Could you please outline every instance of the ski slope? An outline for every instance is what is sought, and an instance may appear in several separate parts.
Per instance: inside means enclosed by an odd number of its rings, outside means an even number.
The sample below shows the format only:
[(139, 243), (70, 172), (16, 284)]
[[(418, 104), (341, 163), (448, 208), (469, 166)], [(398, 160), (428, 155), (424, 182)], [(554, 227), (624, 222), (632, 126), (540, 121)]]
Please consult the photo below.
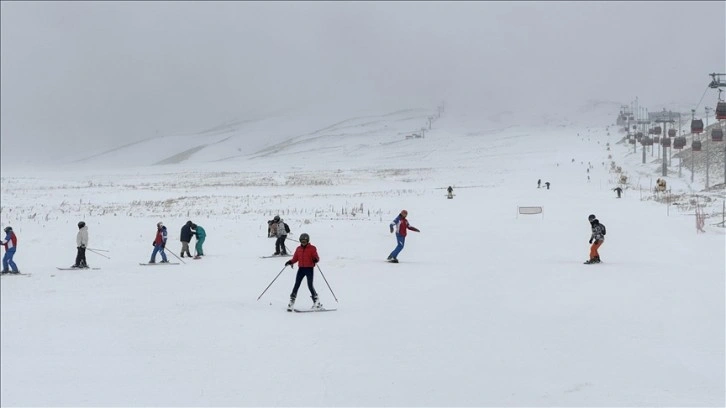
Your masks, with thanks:
[[(142, 143), (81, 160), (52, 171), (2, 171), (2, 226), (12, 225), (19, 238), (16, 264), (31, 277), (2, 276), (0, 283), (0, 390), (4, 406), (724, 406), (725, 234), (713, 224), (720, 201), (709, 202), (706, 232), (697, 234), (692, 209), (656, 202), (650, 192), (630, 188), (617, 200), (608, 155), (627, 170), (635, 166), (613, 125), (617, 108), (606, 104), (561, 120), (522, 125), (513, 117), (448, 109), (423, 138), (405, 139), (407, 134), (426, 125), (432, 108), (351, 116), (324, 124), (275, 121), (277, 128), (259, 148), (241, 144), (250, 135), (239, 128), (175, 162), (156, 164), (200, 145), (201, 135), (162, 143), (166, 150)], [(339, 309), (331, 313), (287, 313), (285, 309), (296, 274), (279, 259), (260, 259), (274, 251), (274, 240), (266, 237), (266, 221), (278, 214), (292, 227), (291, 239), (308, 232), (321, 257), (314, 283), (324, 305)], [(176, 266), (146, 267), (157, 221), (169, 227), (168, 252), (180, 255), (179, 230), (188, 219), (206, 228), (205, 257)], [(90, 247), (109, 250), (110, 260), (88, 252), (89, 264), (102, 270), (59, 271), (55, 267), (71, 265), (75, 257), (76, 223), (82, 219), (89, 225)], [(387, 226), (402, 208), (420, 233), (410, 232), (397, 265), (384, 262), (396, 243)], [(582, 265), (588, 256), (591, 212), (608, 228), (599, 265)], [(517, 206), (542, 206), (544, 215), (517, 215)], [(304, 282), (295, 307), (312, 305)], [(535, 187), (538, 179), (552, 183), (550, 190)], [(282, 270), (280, 276), (258, 302), (257, 297)], [(455, 199), (445, 199), (445, 188), (454, 186)]]

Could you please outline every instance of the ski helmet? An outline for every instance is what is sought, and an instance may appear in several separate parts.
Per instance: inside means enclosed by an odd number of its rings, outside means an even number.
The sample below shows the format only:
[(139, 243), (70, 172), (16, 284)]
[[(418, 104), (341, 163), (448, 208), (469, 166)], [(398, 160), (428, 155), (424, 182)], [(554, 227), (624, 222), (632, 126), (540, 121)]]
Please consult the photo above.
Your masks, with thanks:
[(8, 226), (3, 230), (6, 232), (6, 233), (12, 231), (12, 227)]
[(278, 221), (280, 220), (280, 216), (278, 215), (277, 215), (272, 219), (277, 222)]
[(309, 242), (310, 238), (308, 234), (307, 233), (303, 233), (299, 236), (299, 240), (302, 244), (302, 242)]
[(82, 228), (86, 225), (84, 221), (81, 221), (78, 223), (78, 227), (81, 228)]
[(588, 217), (588, 220), (591, 222), (596, 219), (596, 216), (594, 214), (590, 214)]

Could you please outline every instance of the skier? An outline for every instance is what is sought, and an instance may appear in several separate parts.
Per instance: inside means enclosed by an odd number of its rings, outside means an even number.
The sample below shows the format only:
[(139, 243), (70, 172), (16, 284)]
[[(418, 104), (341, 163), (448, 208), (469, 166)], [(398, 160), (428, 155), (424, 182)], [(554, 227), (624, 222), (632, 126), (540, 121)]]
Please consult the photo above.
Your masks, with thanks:
[(194, 259), (198, 259), (204, 255), (203, 244), (206, 238), (206, 232), (204, 228), (196, 224), (192, 224), (191, 227), (196, 237), (195, 251), (196, 253)]
[(389, 228), (391, 233), (394, 233), (394, 226), (396, 234), (397, 245), (388, 257), (387, 260), (393, 263), (398, 263), (397, 257), (404, 247), (407, 233), (407, 230), (411, 230), (416, 232), (420, 232), (420, 230), (410, 225), (407, 219), (407, 210), (402, 210), (398, 216), (390, 223)]
[(603, 244), (606, 231), (605, 226), (599, 222), (595, 215), (592, 214), (587, 217), (591, 225), (592, 234), (590, 240), (589, 238), (589, 243), (592, 244), (590, 250), (590, 259), (584, 263), (586, 264), (601, 263), (601, 260), (598, 252), (598, 248)]
[(619, 187), (614, 188), (613, 191), (615, 191), (617, 194), (617, 198), (621, 198), (622, 188), (618, 186)]
[(550, 182), (545, 182), (545, 185), (548, 191), (550, 188)]
[(288, 225), (278, 216), (276, 216), (276, 234), (277, 238), (275, 244), (275, 253), (272, 255), (287, 255), (287, 249), (285, 245), (285, 241), (290, 230)]
[(7, 226), (4, 230), (6, 234), (5, 238), (0, 242), (5, 248), (5, 253), (3, 257), (3, 266), (2, 273), (8, 273), (19, 274), (20, 272), (17, 267), (13, 260), (13, 258), (16, 252), (17, 242), (17, 238), (11, 227)]
[(447, 190), (448, 194), (447, 198), (452, 199), (453, 197), (453, 189), (450, 185)]
[(86, 247), (88, 244), (89, 239), (88, 234), (88, 228), (84, 221), (80, 221), (78, 224), (79, 231), (78, 231), (76, 239), (77, 247), (77, 254), (75, 262), (72, 268), (88, 268), (86, 257)]
[(157, 230), (156, 234), (155, 239), (152, 243), (154, 247), (149, 263), (156, 263), (156, 254), (160, 253), (162, 258), (161, 263), (168, 263), (168, 261), (164, 250), (167, 239), (167, 229), (162, 222), (157, 222)]
[[(277, 222), (278, 221), (273, 218), (272, 220), (268, 220), (267, 222), (268, 226), (268, 238), (276, 237)], [(279, 219), (279, 216), (276, 217)]]
[(537, 188), (541, 188), (541, 179), (538, 179), (537, 184)]
[(298, 290), (301, 284), (303, 277), (307, 277), (307, 283), (313, 302), (313, 308), (319, 309), (323, 307), (319, 300), (318, 295), (313, 286), (313, 280), (314, 268), (319, 260), (319, 256), (316, 247), (309, 243), (310, 238), (307, 233), (302, 233), (299, 238), (300, 245), (296, 249), (292, 258), (285, 263), (285, 266), (291, 266), (299, 261), (299, 266), (296, 277), (294, 286), (290, 296), (290, 301), (286, 311), (292, 311), (293, 309)]
[(181, 229), (180, 238), (181, 244), (182, 242), (181, 256), (183, 259), (185, 252), (189, 258), (192, 258), (189, 248), (189, 244), (194, 234), (192, 231), (192, 227), (193, 223), (190, 219)]

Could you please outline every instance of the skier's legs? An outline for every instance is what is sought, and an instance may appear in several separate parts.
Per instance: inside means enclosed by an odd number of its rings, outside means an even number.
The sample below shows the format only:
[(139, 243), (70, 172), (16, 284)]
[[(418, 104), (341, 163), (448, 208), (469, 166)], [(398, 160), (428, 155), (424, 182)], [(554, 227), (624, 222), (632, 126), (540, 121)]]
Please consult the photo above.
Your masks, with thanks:
[(161, 247), (160, 245), (155, 245), (152, 253), (151, 256), (150, 262), (155, 262), (157, 253), (160, 251)]
[(282, 236), (278, 237), (277, 238), (275, 244), (275, 253), (278, 254), (285, 252), (284, 243), (284, 237)]
[(590, 259), (592, 259), (596, 257), (599, 257), (598, 249), (602, 244), (605, 241), (601, 240), (597, 240), (591, 245), (590, 252)]
[(205, 240), (205, 237), (201, 237), (203, 238), (198, 238), (196, 243), (195, 248), (196, 251), (198, 256), (202, 256), (204, 255), (203, 250), (203, 244)]
[(397, 258), (398, 254), (401, 252), (404, 247), (405, 243), (405, 236), (399, 235), (401, 234), (396, 234), (397, 241), (397, 245), (395, 249), (393, 250), (389, 256), (389, 258)]
[(17, 265), (14, 263), (13, 258), (16, 250), (14, 247), (7, 250), (4, 257), (3, 258), (4, 270), (8, 270), (8, 265), (12, 271), (18, 271)]
[(80, 262), (82, 262), (78, 265), (83, 266), (87, 266), (86, 255), (86, 249), (85, 247), (81, 247), (80, 250)]
[(314, 270), (313, 268), (299, 268), (302, 269), (300, 270), (305, 269), (305, 275), (307, 279), (307, 285), (312, 297), (314, 300), (318, 298), (318, 295), (314, 288), (313, 284)]
[(290, 296), (292, 298), (290, 299), (295, 299), (303, 278), (305, 275), (301, 268), (299, 268), (297, 272), (294, 286)]
[(160, 247), (159, 253), (160, 253), (162, 260), (162, 262), (168, 262), (165, 252), (165, 248), (164, 247), (160, 245), (159, 247)]

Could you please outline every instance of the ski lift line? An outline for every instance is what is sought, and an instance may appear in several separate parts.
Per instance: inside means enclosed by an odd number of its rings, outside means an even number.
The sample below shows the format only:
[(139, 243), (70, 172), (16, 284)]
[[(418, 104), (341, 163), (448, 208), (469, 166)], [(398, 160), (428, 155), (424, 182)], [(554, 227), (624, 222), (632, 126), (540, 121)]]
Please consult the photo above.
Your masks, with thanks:
[(695, 110), (697, 110), (704, 98), (706, 94), (710, 88), (711, 87), (707, 86), (702, 96), (696, 106)]

